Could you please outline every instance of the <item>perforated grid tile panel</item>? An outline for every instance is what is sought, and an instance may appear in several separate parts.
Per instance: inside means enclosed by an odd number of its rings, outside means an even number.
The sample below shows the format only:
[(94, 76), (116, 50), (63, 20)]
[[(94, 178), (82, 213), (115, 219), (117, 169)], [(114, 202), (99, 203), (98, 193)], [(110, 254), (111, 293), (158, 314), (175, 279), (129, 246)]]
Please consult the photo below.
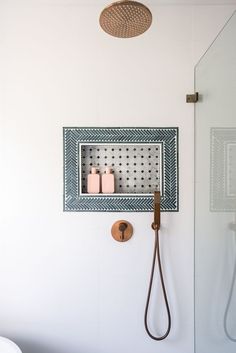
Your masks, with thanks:
[(161, 180), (161, 144), (133, 144), (105, 145), (99, 144), (93, 145), (81, 145), (81, 163), (82, 193), (87, 193), (87, 176), (90, 172), (92, 166), (96, 166), (101, 174), (104, 173), (106, 167), (111, 167), (115, 177), (115, 192), (120, 194), (124, 193), (143, 194), (147, 194), (152, 193), (156, 190), (160, 190)]
[(231, 144), (229, 143), (227, 147), (227, 195), (235, 198), (236, 196), (236, 182), (235, 184), (236, 178), (236, 144)]
[(232, 127), (226, 128), (216, 128), (212, 127), (211, 130), (211, 148), (210, 189), (210, 210), (218, 212), (229, 212), (227, 211), (235, 212), (236, 208), (236, 198), (235, 200), (236, 190), (235, 182), (236, 174), (236, 129)]

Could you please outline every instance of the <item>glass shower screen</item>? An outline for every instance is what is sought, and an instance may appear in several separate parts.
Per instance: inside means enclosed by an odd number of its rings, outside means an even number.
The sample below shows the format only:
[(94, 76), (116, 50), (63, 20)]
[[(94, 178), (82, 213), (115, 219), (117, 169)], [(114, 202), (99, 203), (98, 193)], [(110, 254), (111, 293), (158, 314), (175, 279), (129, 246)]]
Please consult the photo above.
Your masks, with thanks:
[(236, 347), (236, 199), (236, 14), (235, 12), (195, 68), (195, 91), (199, 92), (200, 98), (195, 108), (195, 258), (195, 353), (236, 353)]

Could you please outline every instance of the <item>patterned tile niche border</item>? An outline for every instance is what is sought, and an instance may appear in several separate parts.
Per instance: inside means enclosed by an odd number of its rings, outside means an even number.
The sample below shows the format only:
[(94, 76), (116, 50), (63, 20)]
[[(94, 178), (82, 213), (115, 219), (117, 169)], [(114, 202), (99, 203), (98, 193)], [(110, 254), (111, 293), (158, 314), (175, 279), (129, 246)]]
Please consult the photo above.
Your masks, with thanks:
[(64, 149), (64, 211), (71, 212), (75, 211), (112, 212), (147, 212), (153, 210), (153, 194), (113, 194), (109, 195), (97, 194), (96, 195), (81, 193), (81, 179), (80, 181), (81, 158), (80, 154), (81, 146), (88, 144), (116, 144), (161, 145), (161, 156), (162, 166), (161, 171), (162, 175), (160, 188), (161, 192), (161, 211), (178, 211), (178, 127), (167, 128), (89, 128), (63, 127)]

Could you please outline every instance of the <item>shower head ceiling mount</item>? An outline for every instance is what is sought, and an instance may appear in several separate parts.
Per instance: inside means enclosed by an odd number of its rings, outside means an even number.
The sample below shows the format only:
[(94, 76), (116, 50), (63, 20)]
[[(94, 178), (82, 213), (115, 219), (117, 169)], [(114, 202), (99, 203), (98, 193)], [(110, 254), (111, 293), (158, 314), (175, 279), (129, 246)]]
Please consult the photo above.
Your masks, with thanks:
[(149, 9), (144, 5), (136, 1), (127, 0), (123, 0), (112, 3), (108, 6), (101, 12), (99, 21), (102, 28), (105, 32), (115, 37), (122, 38), (129, 38), (134, 37), (140, 35), (146, 31), (150, 26), (152, 22), (152, 15)]

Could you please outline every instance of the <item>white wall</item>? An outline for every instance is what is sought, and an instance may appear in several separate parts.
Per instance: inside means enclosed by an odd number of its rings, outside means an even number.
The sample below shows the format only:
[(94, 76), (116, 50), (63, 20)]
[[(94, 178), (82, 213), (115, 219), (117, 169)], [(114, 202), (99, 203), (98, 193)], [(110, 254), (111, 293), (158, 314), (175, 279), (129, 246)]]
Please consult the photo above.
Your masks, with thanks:
[[(193, 106), (185, 103), (185, 94), (193, 91), (193, 67), (233, 11), (233, 6), (151, 6), (154, 20), (151, 28), (145, 35), (129, 40), (120, 40), (108, 36), (99, 29), (98, 18), (102, 5), (80, 5), (76, 2), (63, 1), (1, 1), (0, 3), (0, 56), (1, 60), (0, 131), (1, 170), (0, 297), (0, 334), (15, 340), (26, 353), (128, 353), (132, 351), (138, 353), (189, 353), (193, 352)], [(179, 156), (180, 166), (180, 213), (162, 213), (162, 239), (163, 263), (173, 320), (172, 330), (168, 339), (161, 343), (150, 340), (144, 331), (143, 316), (151, 259), (153, 236), (150, 226), (153, 217), (151, 213), (63, 213), (63, 151), (62, 126), (178, 126), (180, 130)], [(112, 223), (121, 218), (126, 219), (134, 225), (135, 235), (127, 244), (118, 244), (109, 236)], [(164, 323), (157, 327), (164, 329)]]

